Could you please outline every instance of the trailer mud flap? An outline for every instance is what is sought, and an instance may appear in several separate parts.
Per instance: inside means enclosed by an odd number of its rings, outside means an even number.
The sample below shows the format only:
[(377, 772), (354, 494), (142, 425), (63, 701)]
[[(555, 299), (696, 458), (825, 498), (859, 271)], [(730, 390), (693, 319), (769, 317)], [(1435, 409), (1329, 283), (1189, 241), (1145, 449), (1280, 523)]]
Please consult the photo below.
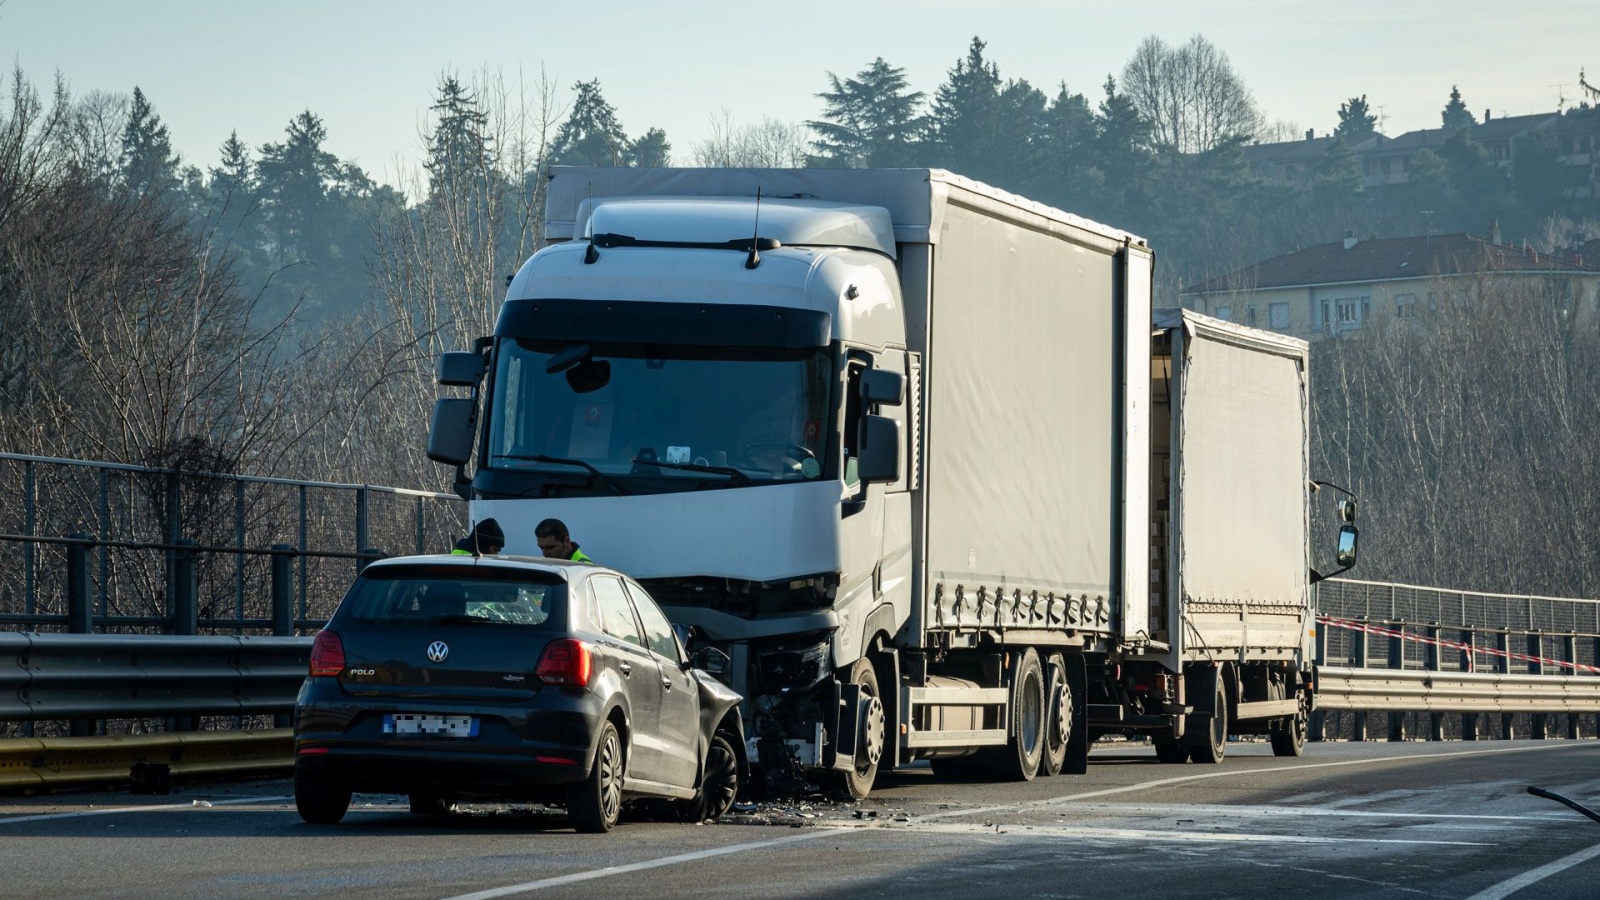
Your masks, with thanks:
[(1082, 653), (1068, 652), (1063, 656), (1066, 672), (1066, 681), (1074, 701), (1071, 705), (1071, 727), (1066, 749), (1066, 756), (1062, 768), (1062, 774), (1086, 774), (1089, 749), (1088, 704), (1084, 701), (1088, 698), (1086, 664)]

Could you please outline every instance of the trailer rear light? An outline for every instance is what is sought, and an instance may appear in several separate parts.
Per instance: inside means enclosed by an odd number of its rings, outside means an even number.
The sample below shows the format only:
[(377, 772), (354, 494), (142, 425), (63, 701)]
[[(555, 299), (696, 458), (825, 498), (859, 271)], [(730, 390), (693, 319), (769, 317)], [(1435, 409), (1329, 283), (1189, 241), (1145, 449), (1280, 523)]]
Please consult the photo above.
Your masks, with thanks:
[(314, 677), (321, 676), (337, 676), (345, 669), (345, 655), (341, 640), (337, 634), (327, 629), (316, 634), (310, 655), (309, 674)]
[(561, 638), (550, 642), (543, 651), (534, 674), (547, 684), (582, 687), (588, 686), (592, 670), (592, 655), (589, 647), (585, 642), (570, 638)]

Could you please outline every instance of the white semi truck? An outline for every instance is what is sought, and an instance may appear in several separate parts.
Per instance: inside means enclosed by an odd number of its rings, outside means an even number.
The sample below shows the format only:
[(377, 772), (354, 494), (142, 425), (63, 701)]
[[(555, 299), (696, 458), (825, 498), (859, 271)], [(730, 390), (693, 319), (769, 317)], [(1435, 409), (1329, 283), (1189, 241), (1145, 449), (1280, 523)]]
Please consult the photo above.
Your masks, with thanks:
[[(1313, 698), (1310, 520), (1306, 343), (1184, 312), (1152, 311), (1152, 252), (1141, 238), (939, 170), (555, 168), (549, 184), (545, 246), (512, 277), (494, 334), (440, 359), (440, 383), (472, 388), (470, 396), (441, 398), (433, 414), (429, 456), (454, 466), (473, 520), (498, 519), (509, 553), (536, 554), (535, 524), (558, 517), (590, 557), (633, 574), (674, 618), (727, 657), (724, 677), (742, 694), (750, 763), (774, 790), (826, 780), (855, 798), (867, 795), (878, 771), (930, 759), (935, 768), (1006, 779), (1084, 770), (1091, 741), (1104, 734), (1146, 735), (1163, 761), (1220, 761), (1229, 734), (1269, 734), (1278, 754), (1300, 754)], [(1339, 565), (1354, 564), (1354, 502), (1341, 502)]]

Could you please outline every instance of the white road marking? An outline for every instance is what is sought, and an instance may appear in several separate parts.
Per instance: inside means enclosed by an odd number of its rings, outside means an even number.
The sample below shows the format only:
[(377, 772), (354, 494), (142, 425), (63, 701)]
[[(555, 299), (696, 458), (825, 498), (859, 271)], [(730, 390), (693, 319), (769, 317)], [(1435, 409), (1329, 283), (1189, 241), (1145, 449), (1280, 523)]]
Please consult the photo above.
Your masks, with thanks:
[(776, 839), (733, 845), (582, 872), (500, 887), (452, 897), (446, 900), (487, 900), (595, 879), (695, 861), (725, 855), (778, 846), (830, 836), (837, 837), (843, 833), (859, 829), (819, 828), (804, 833)]
[(256, 797), (225, 800), (208, 800), (209, 807), (195, 806), (194, 802), (85, 810), (69, 812), (10, 817), (0, 817), (0, 825), (126, 813), (202, 809), (211, 807), (293, 800), (291, 796), (274, 796), (272, 797)]
[(1100, 828), (1092, 826), (1036, 826), (1014, 825), (987, 826), (946, 823), (914, 828), (919, 833), (998, 834), (1008, 836), (1067, 837), (1093, 839), (1180, 842), (1200, 842), (1293, 844), (1392, 844), (1479, 847), (1492, 845), (1478, 842), (1402, 839), (1348, 838), (1214, 832), (1188, 832), (1159, 829)]
[[(1119, 814), (1134, 813), (1150, 813), (1188, 817), (1205, 814), (1246, 818), (1287, 818), (1300, 819), (1308, 817), (1440, 820), (1479, 820), (1496, 823), (1512, 821), (1526, 821), (1532, 823), (1548, 823), (1565, 820), (1559, 813), (1529, 815), (1525, 814), (1503, 814), (1499, 815), (1410, 812), (1387, 812), (1316, 807), (1290, 807), (1275, 805), (1245, 806), (1241, 805), (1124, 804), (1082, 803), (1072, 805), (1074, 810), (1078, 809)], [(1484, 827), (1502, 827), (1501, 823)]]
[(1600, 856), (1600, 845), (1595, 845), (1585, 850), (1577, 852), (1504, 881), (1471, 896), (1466, 900), (1501, 900), (1522, 889), (1579, 864)]

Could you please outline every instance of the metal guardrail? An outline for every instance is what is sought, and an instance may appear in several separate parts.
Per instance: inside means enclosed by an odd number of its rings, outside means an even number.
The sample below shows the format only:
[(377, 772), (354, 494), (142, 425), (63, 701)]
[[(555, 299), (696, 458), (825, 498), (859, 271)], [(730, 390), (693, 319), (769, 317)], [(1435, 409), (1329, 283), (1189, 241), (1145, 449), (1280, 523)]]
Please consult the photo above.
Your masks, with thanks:
[(1401, 671), (1320, 666), (1317, 670), (1317, 708), (1325, 710), (1353, 710), (1406, 712), (1525, 713), (1557, 713), (1600, 712), (1600, 677)]
[(81, 635), (0, 632), (0, 720), (29, 721), (285, 714), (291, 711), (295, 697), (307, 671), (311, 639), (303, 638), (240, 636)]
[(0, 790), (27, 790), (96, 784), (140, 783), (145, 792), (166, 793), (172, 779), (251, 774), (279, 775), (293, 769), (292, 729), (279, 728), (247, 731), (176, 733), (50, 739), (0, 739)]

